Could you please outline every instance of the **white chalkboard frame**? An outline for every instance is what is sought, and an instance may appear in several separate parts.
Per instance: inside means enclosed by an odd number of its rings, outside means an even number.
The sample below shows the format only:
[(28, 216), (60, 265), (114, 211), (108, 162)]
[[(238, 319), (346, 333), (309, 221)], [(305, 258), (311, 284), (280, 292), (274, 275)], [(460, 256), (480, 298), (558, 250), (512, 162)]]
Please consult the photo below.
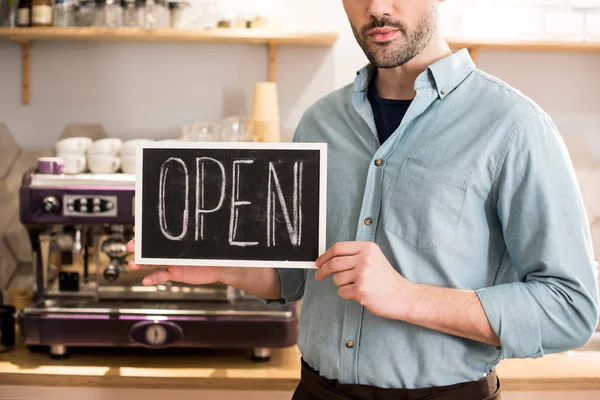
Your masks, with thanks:
[[(326, 220), (327, 198), (327, 143), (267, 142), (195, 142), (165, 141), (163, 142), (151, 142), (137, 144), (136, 153), (135, 219), (135, 228), (137, 232), (143, 231), (142, 214), (142, 187), (143, 165), (143, 153), (145, 149), (240, 149), (263, 150), (318, 150), (320, 155), (319, 178), (320, 183), (319, 192), (319, 225), (318, 244), (319, 254), (323, 254), (326, 250)], [(135, 253), (134, 260), (137, 265), (160, 266), (202, 266), (229, 267), (274, 268), (301, 269), (317, 269), (314, 262), (295, 261), (245, 260), (188, 259), (168, 259), (143, 257), (142, 252), (141, 234), (135, 241)]]

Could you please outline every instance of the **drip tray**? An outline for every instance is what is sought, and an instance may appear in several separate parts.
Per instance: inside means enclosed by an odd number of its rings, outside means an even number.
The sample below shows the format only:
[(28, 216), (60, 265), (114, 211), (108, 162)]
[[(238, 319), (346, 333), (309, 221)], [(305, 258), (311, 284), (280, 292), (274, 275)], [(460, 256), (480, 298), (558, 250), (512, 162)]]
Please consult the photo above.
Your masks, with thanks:
[(170, 347), (193, 348), (228, 348), (267, 349), (293, 346), (296, 342), (297, 330), (297, 315), (294, 305), (266, 304), (257, 299), (237, 300), (233, 302), (199, 301), (149, 301), (105, 300), (74, 298), (48, 298), (40, 301), (35, 306), (26, 308), (18, 313), (20, 330), (26, 346), (50, 346), (50, 350), (59, 355), (64, 354), (66, 347), (145, 347), (155, 349), (162, 349)]
[(221, 317), (225, 316), (236, 317), (263, 317), (288, 319), (294, 317), (294, 312), (290, 307), (277, 304), (267, 304), (257, 299), (251, 299), (237, 300), (233, 302), (197, 301), (178, 301), (138, 301), (114, 300), (71, 299), (61, 298), (57, 299), (47, 299), (32, 307), (25, 308), (22, 313), (29, 316), (55, 314), (88, 315), (130, 315), (167, 316), (186, 316)]
[(181, 300), (196, 301), (232, 301), (239, 297), (236, 290), (232, 288), (221, 288), (202, 286), (195, 287), (184, 285), (172, 285), (174, 286), (160, 285), (147, 287), (139, 285), (100, 285), (97, 289), (97, 295), (99, 299), (106, 300), (133, 300), (150, 301), (154, 300), (159, 301), (177, 301)]

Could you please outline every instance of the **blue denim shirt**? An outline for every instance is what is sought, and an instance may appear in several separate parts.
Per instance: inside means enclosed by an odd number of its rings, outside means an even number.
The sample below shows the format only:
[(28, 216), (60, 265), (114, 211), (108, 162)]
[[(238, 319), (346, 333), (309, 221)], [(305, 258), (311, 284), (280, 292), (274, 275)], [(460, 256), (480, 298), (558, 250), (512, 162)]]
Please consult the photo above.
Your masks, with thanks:
[[(492, 327), (501, 340), (501, 348), (419, 327), (405, 322), (377, 317), (356, 302), (341, 299), (332, 280), (315, 281), (314, 270), (279, 270), (282, 287), (282, 301), (291, 302), (304, 298), (300, 321), (298, 344), (305, 361), (325, 377), (347, 383), (399, 388), (417, 388), (446, 385), (483, 378), (504, 358), (536, 357), (581, 346), (588, 341), (598, 321), (598, 290), (594, 272), (595, 264), (587, 218), (573, 168), (565, 146), (550, 118), (532, 101), (503, 82), (477, 70), (466, 49), (433, 63), (415, 81), (416, 96), (401, 124), (389, 140), (380, 146), (367, 91), (374, 69), (369, 65), (359, 72), (354, 84), (326, 96), (305, 112), (293, 140), (301, 142), (324, 142), (328, 143), (327, 246), (342, 241), (375, 241), (395, 269), (411, 282), (476, 291)], [(349, 339), (356, 344), (351, 349), (344, 345)], [(369, 225), (363, 223), (367, 217), (374, 221)]]

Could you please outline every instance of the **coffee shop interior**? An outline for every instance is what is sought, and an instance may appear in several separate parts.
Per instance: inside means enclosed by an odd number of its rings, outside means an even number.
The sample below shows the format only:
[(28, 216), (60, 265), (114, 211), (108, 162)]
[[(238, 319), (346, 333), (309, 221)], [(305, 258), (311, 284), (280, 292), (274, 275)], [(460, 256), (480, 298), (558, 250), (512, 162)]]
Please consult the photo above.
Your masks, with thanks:
[[(142, 273), (126, 269), (129, 255), (124, 244), (134, 236), (132, 209), (136, 171), (136, 147), (139, 143), (216, 142), (289, 142), (305, 110), (323, 96), (352, 82), (367, 61), (353, 35), (340, 0), (0, 0), (0, 288), (2, 301), (0, 355), (0, 399), (62, 398), (124, 399), (137, 394), (149, 400), (169, 397), (185, 399), (289, 399), (300, 378), (300, 355), (295, 343), (301, 304), (269, 306), (241, 291), (219, 284), (200, 286), (172, 284), (141, 287)], [(449, 45), (455, 50), (467, 48), (478, 68), (508, 82), (541, 105), (559, 129), (570, 154), (583, 196), (597, 256), (600, 248), (600, 0), (446, 0), (440, 14)], [(600, 330), (584, 348), (536, 359), (502, 361), (497, 369), (506, 399), (600, 399)], [(98, 219), (84, 217), (88, 213), (104, 213), (103, 229), (96, 228)], [(86, 198), (76, 195), (80, 187), (87, 187)]]

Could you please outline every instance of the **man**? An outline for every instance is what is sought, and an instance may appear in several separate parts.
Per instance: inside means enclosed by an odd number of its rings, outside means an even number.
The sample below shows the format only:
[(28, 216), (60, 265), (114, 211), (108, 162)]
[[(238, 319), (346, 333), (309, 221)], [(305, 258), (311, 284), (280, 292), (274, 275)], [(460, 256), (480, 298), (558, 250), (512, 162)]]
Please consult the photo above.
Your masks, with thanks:
[(504, 358), (539, 357), (585, 345), (596, 328), (598, 291), (593, 271), (594, 259), (584, 208), (570, 160), (556, 127), (538, 106), (508, 85), (477, 70), (465, 50), (452, 54), (438, 26), (439, 0), (342, 0), (356, 38), (370, 61), (352, 84), (323, 98), (306, 112), (295, 135), (295, 142), (328, 142), (328, 251), (315, 261), (319, 271), (169, 267), (144, 279), (147, 286), (170, 280), (204, 284), (219, 281), (273, 301), (291, 302), (304, 297), (298, 342), (303, 358), (302, 379), (294, 399), (499, 399), (501, 390), (493, 367)]

